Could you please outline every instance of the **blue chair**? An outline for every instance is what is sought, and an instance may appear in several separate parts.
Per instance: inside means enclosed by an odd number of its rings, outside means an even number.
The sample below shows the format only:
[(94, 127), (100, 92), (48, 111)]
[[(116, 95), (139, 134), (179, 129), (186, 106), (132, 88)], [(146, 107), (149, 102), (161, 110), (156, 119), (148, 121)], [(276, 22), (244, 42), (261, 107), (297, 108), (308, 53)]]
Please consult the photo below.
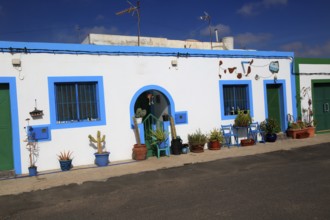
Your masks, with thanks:
[[(233, 128), (232, 124), (229, 125), (221, 125), (221, 129), (225, 142), (224, 146), (225, 144), (229, 149), (229, 147), (234, 145), (239, 146), (238, 143), (238, 137), (235, 133), (233, 129)], [(232, 142), (232, 137), (234, 137), (234, 139), (235, 143)]]
[(166, 140), (160, 143), (158, 143), (156, 144), (157, 150), (157, 158), (161, 157), (160, 156), (161, 151), (162, 152), (166, 152), (165, 153), (169, 158), (170, 154), (170, 147), (168, 137)]
[(261, 143), (265, 143), (264, 137), (264, 133), (260, 128), (260, 126), (258, 122), (253, 122), (255, 123), (251, 123), (249, 124), (248, 133), (248, 137), (253, 139), (255, 141), (255, 145), (258, 141), (258, 134), (260, 134), (261, 138)]

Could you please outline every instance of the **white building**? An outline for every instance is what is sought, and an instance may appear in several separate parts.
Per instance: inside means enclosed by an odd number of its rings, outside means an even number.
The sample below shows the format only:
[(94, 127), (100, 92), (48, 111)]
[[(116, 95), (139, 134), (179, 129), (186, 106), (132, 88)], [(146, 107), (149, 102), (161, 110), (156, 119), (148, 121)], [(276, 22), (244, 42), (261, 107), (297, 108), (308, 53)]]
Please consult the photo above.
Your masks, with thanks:
[[(63, 150), (73, 151), (75, 166), (94, 164), (94, 150), (89, 144), (88, 134), (95, 136), (99, 129), (106, 137), (106, 148), (110, 153), (110, 162), (131, 159), (132, 148), (135, 143), (132, 118), (137, 107), (142, 107), (160, 119), (163, 113), (167, 112), (176, 119), (177, 134), (187, 143), (187, 135), (199, 128), (205, 133), (220, 125), (233, 123), (237, 108), (249, 110), (254, 120), (259, 122), (269, 117), (275, 117), (280, 121), (282, 132), (287, 128), (287, 114), (297, 116), (295, 78), (293, 71), (293, 52), (248, 51), (238, 50), (208, 50), (181, 48), (140, 47), (132, 46), (109, 46), (77, 44), (27, 43), (21, 42), (0, 42), (0, 165), (0, 170), (14, 170), (16, 174), (28, 173), (29, 159), (24, 140), (26, 136), (27, 117), (31, 119), (28, 124), (40, 132), (38, 145), (40, 149), (37, 164), (39, 171), (59, 168), (57, 156)], [(29, 113), (36, 109), (43, 111), (43, 115), (33, 118)]]
[[(297, 91), (296, 91), (298, 99), (297, 101), (298, 111), (298, 118), (300, 118), (304, 121), (311, 121), (315, 122), (318, 133), (329, 132), (330, 130), (330, 59), (301, 58), (297, 58), (295, 61), (295, 71), (297, 86)], [(310, 119), (308, 113), (308, 109), (312, 109), (313, 115)], [(310, 106), (308, 100), (310, 99)]]

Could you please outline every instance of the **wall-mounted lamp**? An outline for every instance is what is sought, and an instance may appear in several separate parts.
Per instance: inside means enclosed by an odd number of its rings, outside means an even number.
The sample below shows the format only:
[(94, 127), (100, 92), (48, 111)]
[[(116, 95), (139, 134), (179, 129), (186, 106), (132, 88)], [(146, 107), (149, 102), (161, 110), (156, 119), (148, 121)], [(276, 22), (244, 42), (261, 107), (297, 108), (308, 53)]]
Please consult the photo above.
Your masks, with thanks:
[(172, 67), (177, 67), (178, 63), (177, 60), (172, 60), (171, 63)]
[(17, 58), (13, 58), (12, 61), (12, 65), (15, 67), (20, 67), (21, 65), (21, 60)]

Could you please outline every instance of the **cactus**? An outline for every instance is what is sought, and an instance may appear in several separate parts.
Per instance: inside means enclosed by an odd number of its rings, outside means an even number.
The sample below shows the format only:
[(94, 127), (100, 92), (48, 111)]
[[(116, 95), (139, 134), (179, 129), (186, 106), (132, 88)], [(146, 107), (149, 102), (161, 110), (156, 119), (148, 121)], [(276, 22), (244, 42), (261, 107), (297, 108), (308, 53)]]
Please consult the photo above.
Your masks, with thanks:
[(145, 110), (141, 108), (137, 108), (135, 115), (136, 118), (143, 118), (146, 114), (146, 110)]
[(106, 142), (105, 141), (105, 135), (103, 135), (102, 139), (101, 136), (101, 132), (99, 131), (97, 131), (97, 135), (96, 139), (91, 135), (88, 136), (89, 140), (92, 142), (97, 144), (97, 152), (98, 154), (102, 154), (103, 150), (102, 152), (102, 143)]

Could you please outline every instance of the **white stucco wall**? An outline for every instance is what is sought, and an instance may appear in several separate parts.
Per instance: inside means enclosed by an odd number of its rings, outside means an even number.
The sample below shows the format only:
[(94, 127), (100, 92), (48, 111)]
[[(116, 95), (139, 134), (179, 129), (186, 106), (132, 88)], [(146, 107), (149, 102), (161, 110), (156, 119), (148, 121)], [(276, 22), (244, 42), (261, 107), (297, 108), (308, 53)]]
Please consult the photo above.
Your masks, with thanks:
[[(193, 132), (199, 128), (205, 133), (216, 127), (219, 128), (221, 124), (233, 123), (233, 120), (221, 120), (219, 85), (219, 80), (238, 80), (235, 74), (222, 74), (222, 79), (219, 79), (219, 60), (223, 61), (223, 66), (229, 67), (236, 66), (238, 72), (242, 72), (241, 61), (249, 61), (253, 58), (221, 58), (199, 57), (151, 56), (124, 56), (67, 54), (31, 53), (26, 54), (22, 53), (15, 54), (0, 53), (0, 77), (16, 77), (18, 106), (20, 148), (22, 167), (22, 173), (28, 173), (28, 152), (23, 141), (26, 136), (24, 128), (27, 124), (25, 119), (30, 117), (29, 112), (34, 109), (36, 99), (38, 108), (44, 111), (43, 119), (30, 120), (30, 125), (39, 125), (50, 124), (50, 116), (48, 88), (48, 77), (61, 76), (103, 76), (106, 119), (106, 125), (88, 127), (57, 129), (51, 129), (51, 141), (39, 142), (40, 151), (37, 163), (38, 170), (41, 171), (59, 168), (57, 154), (64, 150), (73, 151), (74, 158), (73, 162), (74, 166), (93, 164), (95, 150), (89, 146), (88, 135), (92, 133), (94, 137), (99, 129), (106, 137), (106, 149), (111, 152), (110, 161), (131, 159), (132, 148), (135, 141), (134, 134), (131, 129), (130, 118), (130, 103), (135, 93), (144, 86), (155, 85), (162, 87), (171, 95), (175, 103), (175, 111), (188, 111), (188, 123), (176, 126), (177, 134), (187, 143), (187, 134)], [(290, 67), (292, 60), (288, 58), (254, 58), (252, 70), (248, 77), (243, 76), (242, 80), (251, 80), (254, 112), (254, 120), (259, 122), (265, 119), (264, 88), (263, 80), (272, 80), (274, 76), (269, 72), (268, 65), (270, 61), (280, 61), (280, 70), (277, 76), (279, 80), (285, 80), (287, 104), (287, 113), (292, 113), (292, 100)], [(20, 57), (22, 64), (19, 72), (12, 64), (12, 58)], [(178, 67), (171, 67), (171, 60), (178, 60)], [(256, 74), (268, 78), (255, 79)]]

